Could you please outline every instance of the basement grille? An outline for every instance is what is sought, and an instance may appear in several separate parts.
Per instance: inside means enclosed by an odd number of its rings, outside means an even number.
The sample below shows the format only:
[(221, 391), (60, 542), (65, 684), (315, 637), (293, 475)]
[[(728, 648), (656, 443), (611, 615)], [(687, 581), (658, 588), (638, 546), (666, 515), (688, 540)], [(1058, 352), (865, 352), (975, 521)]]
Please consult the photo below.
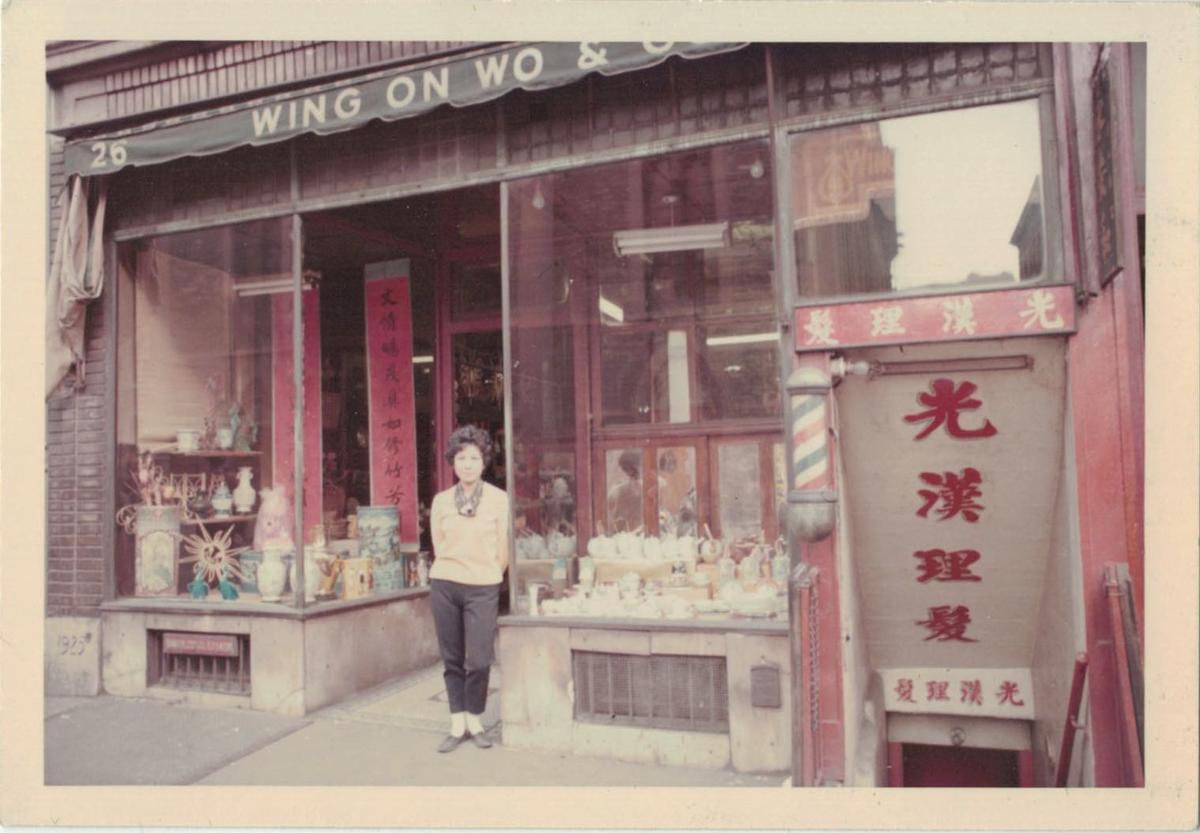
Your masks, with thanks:
[(727, 673), (725, 658), (669, 655), (644, 656), (581, 651), (572, 651), (575, 698), (575, 716), (577, 720), (596, 723), (645, 726), (655, 728), (722, 733), (729, 729)]
[(181, 689), (241, 695), (251, 694), (250, 655), (250, 637), (246, 634), (219, 634), (163, 631), (148, 631), (148, 684)]

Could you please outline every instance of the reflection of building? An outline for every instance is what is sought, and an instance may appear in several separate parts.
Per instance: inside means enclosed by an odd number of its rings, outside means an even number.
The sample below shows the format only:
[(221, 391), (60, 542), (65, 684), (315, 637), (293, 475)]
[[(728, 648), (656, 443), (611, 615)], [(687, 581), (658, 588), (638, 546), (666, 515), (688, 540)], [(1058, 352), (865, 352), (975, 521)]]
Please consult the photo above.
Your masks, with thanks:
[(1041, 184), (1039, 176), (1034, 181), (1028, 198), (1013, 231), (1011, 242), (1019, 250), (1019, 280), (1024, 281), (1042, 274), (1044, 245), (1043, 234), (1043, 219), (1041, 199)]
[[(105, 651), (80, 678), (82, 690), (175, 695), (176, 678), (154, 663), (189, 662), (232, 703), (302, 714), (434, 656), (425, 589), (411, 585), (417, 506), (451, 479), (439, 449), (456, 422), (477, 422), (503, 438), (502, 456), (489, 475), (513, 493), (517, 554), (503, 634), (505, 743), (751, 770), (795, 769), (796, 784), (954, 783), (967, 772), (992, 783), (1106, 785), (1136, 783), (1140, 756), (1141, 511), (1139, 284), (1128, 117), (1108, 120), (1112, 210), (1077, 215), (1057, 171), (1080, 169), (1080, 189), (1097, 184), (1076, 135), (1048, 136), (1062, 75), (1110, 72), (1117, 115), (1130, 109), (1129, 49), (1027, 44), (839, 45), (674, 44), (666, 60), (637, 44), (607, 44), (612, 74), (582, 74), (576, 44), (60, 44), (47, 50), (53, 108), (52, 182), (90, 190), (71, 217), (95, 216), (102, 182), (111, 277), (87, 314), (88, 387), (63, 386), (48, 399), (50, 505), (47, 596), (50, 632), (103, 628)], [(374, 591), (310, 603), (293, 591), (285, 604), (139, 597), (129, 536), (107, 520), (124, 504), (128, 464), (146, 449), (180, 482), (212, 484), (249, 465), (255, 487), (279, 485), (299, 506), (299, 541), (323, 533), (331, 547), (353, 556), (352, 503), (399, 507), (399, 545), (374, 559)], [(940, 159), (909, 183), (896, 176), (902, 152), (881, 142), (887, 120), (938, 117), (964, 146), (994, 150), (995, 136), (955, 119), (969, 110), (972, 123), (1004, 123), (1033, 152), (1030, 167), (1004, 161), (996, 176), (1034, 185), (1001, 225), (976, 219), (983, 239), (1020, 250), (1020, 277), (929, 271), (929, 288), (892, 293), (892, 260), (907, 247), (898, 196), (965, 218), (1001, 199), (983, 180), (963, 202), (940, 186), (972, 174), (960, 159)], [(531, 72), (535, 54), (556, 83), (480, 91), (478, 66), (503, 58)], [(1076, 653), (1089, 653), (1083, 740), (1062, 748)], [(1103, 285), (1083, 233), (1105, 216), (1123, 269)], [(590, 552), (596, 593), (562, 593), (530, 616), (528, 584), (576, 581)], [(224, 449), (209, 435), (236, 401), (255, 438)], [(771, 562), (776, 547), (806, 566), (787, 619), (787, 557)], [(617, 489), (628, 536), (599, 536)], [(328, 453), (345, 489), (321, 488)], [(197, 452), (179, 447), (189, 428), (206, 435)], [(228, 520), (243, 543), (254, 513)], [(1090, 124), (1092, 98), (1073, 108)], [(50, 686), (65, 685), (50, 657)]]

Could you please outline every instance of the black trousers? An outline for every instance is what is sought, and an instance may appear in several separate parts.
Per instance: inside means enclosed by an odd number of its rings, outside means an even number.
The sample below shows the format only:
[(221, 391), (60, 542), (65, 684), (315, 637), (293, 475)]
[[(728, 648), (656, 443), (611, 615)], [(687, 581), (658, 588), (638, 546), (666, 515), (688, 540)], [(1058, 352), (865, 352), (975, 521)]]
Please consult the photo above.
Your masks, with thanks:
[(435, 578), (431, 583), (431, 604), (440, 652), (444, 666), (444, 677), (451, 713), (467, 711), (479, 716), (485, 709), (496, 629), (500, 585), (469, 585)]

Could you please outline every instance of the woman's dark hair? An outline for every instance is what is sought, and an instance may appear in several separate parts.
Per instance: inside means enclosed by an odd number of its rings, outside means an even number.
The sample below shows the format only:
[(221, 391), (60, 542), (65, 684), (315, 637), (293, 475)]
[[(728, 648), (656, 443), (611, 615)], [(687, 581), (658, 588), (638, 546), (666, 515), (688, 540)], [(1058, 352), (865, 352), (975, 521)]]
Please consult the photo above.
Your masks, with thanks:
[(493, 443), (488, 432), (474, 425), (466, 425), (458, 428), (449, 436), (445, 458), (452, 466), (455, 457), (465, 446), (472, 445), (478, 448), (483, 459), (484, 470), (491, 465), (493, 454)]

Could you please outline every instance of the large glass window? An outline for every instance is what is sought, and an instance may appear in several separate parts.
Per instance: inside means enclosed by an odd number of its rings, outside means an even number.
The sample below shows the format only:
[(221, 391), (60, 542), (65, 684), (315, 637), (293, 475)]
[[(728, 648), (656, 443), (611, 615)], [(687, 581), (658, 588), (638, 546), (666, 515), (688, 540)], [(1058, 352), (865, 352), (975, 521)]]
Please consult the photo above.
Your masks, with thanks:
[(118, 258), (118, 356), (117, 461), (119, 502), (116, 569), (118, 595), (221, 599), (248, 589), (257, 598), (256, 568), (246, 554), (270, 546), (288, 555), (320, 530), (320, 429), (321, 413), (319, 345), (318, 292), (303, 291), (306, 411), (306, 476), (313, 512), (305, 517), (305, 529), (294, 530), (295, 505), (294, 334), (290, 217), (151, 238), (121, 245)]
[[(728, 615), (734, 607), (720, 599), (718, 555), (743, 556), (757, 550), (763, 566), (757, 575), (743, 569), (746, 594), (770, 578), (767, 551), (779, 529), (771, 457), (781, 418), (779, 352), (773, 281), (773, 227), (770, 156), (766, 142), (754, 141), (527, 178), (508, 186), (510, 355), (513, 385), (514, 500), (518, 541), (513, 583), (517, 611), (530, 610), (529, 586), (544, 584), (558, 593), (545, 611), (628, 616), (604, 604), (619, 579), (637, 574), (639, 615)], [(711, 537), (701, 558), (699, 540)]]
[(965, 286), (997, 286), (1041, 278), (1045, 270), (1042, 158), (1038, 101), (1032, 100), (939, 112), (795, 134), (791, 140), (793, 224), (798, 285), (801, 296), (827, 296)]

